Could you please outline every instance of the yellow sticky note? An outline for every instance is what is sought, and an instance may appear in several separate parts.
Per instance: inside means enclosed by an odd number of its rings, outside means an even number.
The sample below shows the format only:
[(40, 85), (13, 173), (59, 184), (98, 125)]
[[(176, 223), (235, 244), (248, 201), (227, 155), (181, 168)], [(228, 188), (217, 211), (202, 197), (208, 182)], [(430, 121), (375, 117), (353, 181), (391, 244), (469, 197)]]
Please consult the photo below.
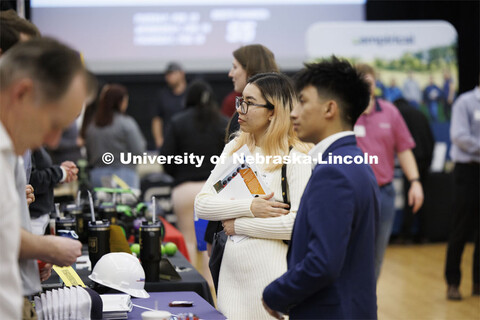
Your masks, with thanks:
[(53, 268), (65, 284), (67, 287), (76, 286), (80, 285), (78, 286), (86, 287), (85, 285), (79, 276), (71, 266), (65, 267), (61, 267), (54, 265)]

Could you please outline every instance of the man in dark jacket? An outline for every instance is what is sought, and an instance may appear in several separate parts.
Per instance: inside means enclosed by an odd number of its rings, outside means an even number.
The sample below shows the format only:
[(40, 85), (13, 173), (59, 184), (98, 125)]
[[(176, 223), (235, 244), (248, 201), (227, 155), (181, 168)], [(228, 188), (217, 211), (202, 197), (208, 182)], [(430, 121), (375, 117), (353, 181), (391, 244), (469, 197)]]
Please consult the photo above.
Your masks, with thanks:
[[(356, 142), (353, 126), (368, 104), (370, 95), (368, 86), (361, 76), (348, 62), (332, 58), (332, 60), (309, 65), (297, 76), (297, 89), (300, 93), (300, 102), (291, 113), (295, 130), (302, 141), (317, 144), (309, 154), (320, 162), (315, 167), (303, 194), (296, 218), (288, 254), (288, 271), (265, 288), (263, 293), (264, 305), (271, 315), (281, 319), (281, 313), (288, 313), (291, 319), (377, 319), (375, 271), (374, 267), (375, 233), (379, 211), (379, 189), (373, 172), (368, 163), (355, 163), (350, 160), (365, 157)], [(343, 164), (328, 163), (329, 156), (344, 158)]]
[(31, 218), (36, 218), (54, 211), (54, 188), (59, 183), (66, 182), (66, 183), (77, 180), (78, 169), (74, 163), (70, 161), (66, 161), (59, 165), (54, 165), (50, 156), (43, 147), (32, 152), (31, 160), (32, 170), (30, 176), (29, 182), (34, 189), (35, 195), (35, 201), (29, 206)]

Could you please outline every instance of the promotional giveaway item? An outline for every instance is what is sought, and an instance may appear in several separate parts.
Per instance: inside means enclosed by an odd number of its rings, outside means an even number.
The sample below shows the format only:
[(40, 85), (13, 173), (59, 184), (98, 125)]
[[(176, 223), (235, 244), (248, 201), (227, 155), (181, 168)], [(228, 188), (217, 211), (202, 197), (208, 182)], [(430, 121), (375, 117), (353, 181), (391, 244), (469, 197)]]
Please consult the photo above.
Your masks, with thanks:
[(103, 319), (102, 313), (103, 305), (102, 300), (98, 294), (89, 288), (78, 287), (74, 287), (69, 288), (67, 287), (48, 291), (34, 298), (35, 306), (35, 310), (37, 314), (38, 320), (47, 320), (51, 319), (60, 320), (66, 320), (89, 319), (95, 320)]
[(148, 298), (150, 295), (144, 290), (145, 280), (145, 273), (140, 263), (137, 258), (130, 254), (118, 252), (119, 253), (109, 253), (103, 256), (97, 263), (93, 269), (92, 274), (88, 277), (93, 281), (102, 285), (128, 294), (134, 297), (141, 298)]
[(155, 197), (152, 197), (152, 206), (154, 214), (152, 216), (152, 222), (144, 221), (140, 227), (140, 259), (146, 275), (146, 282), (159, 282), (160, 261), (161, 257), (160, 248), (160, 239), (161, 221), (156, 221), (155, 208)]
[(92, 219), (88, 224), (88, 246), (89, 256), (91, 263), (93, 269), (98, 260), (104, 255), (110, 252), (110, 223), (108, 220), (96, 221), (95, 216), (93, 204), (93, 200), (90, 191), (89, 196)]

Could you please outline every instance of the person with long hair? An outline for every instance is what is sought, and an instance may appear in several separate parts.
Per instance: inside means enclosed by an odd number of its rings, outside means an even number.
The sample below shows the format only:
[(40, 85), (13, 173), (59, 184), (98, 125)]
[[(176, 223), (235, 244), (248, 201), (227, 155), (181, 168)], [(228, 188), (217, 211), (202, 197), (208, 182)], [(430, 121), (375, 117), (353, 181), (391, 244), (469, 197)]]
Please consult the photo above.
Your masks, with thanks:
[[(283, 203), (281, 175), (283, 163), (266, 162), (256, 164), (258, 169), (257, 175), (261, 176), (272, 193), (249, 199), (219, 199), (213, 186), (215, 177), (211, 175), (196, 198), (195, 210), (199, 218), (216, 221), (221, 221), (227, 235), (243, 235), (248, 237), (238, 242), (227, 240), (220, 269), (217, 296), (218, 309), (229, 319), (269, 319), (270, 317), (261, 304), (262, 291), (267, 284), (287, 270), (286, 257), (288, 247), (283, 240), (289, 240), (302, 194), (311, 173), (311, 164), (295, 162), (287, 164), (286, 173), (290, 205)], [(233, 140), (226, 145), (221, 157), (229, 158), (246, 144), (254, 157), (283, 156), (297, 157), (304, 156), (310, 148), (296, 137), (290, 118), (290, 113), (297, 100), (293, 86), (289, 78), (279, 73), (265, 73), (254, 76), (247, 81), (242, 97), (237, 99), (236, 107), (238, 112), (240, 129)]]
[[(119, 160), (122, 152), (126, 161), (129, 155), (140, 155), (145, 151), (146, 143), (137, 124), (133, 118), (125, 114), (128, 106), (128, 92), (126, 88), (119, 84), (108, 84), (103, 87), (99, 97), (98, 106), (92, 122), (88, 127), (85, 134), (85, 143), (89, 165), (93, 167), (90, 173), (91, 183), (93, 187), (98, 187), (102, 186), (102, 179), (111, 178), (114, 174), (122, 179), (133, 189), (139, 189), (140, 185), (139, 178), (136, 172), (135, 164), (124, 164)], [(102, 157), (107, 152), (112, 154), (115, 160), (111, 163), (105, 163)]]
[[(275, 61), (274, 54), (265, 46), (258, 44), (249, 45), (243, 46), (234, 51), (233, 54), (232, 68), (230, 70), (228, 75), (232, 80), (234, 87), (234, 91), (241, 94), (247, 83), (247, 79), (259, 73), (275, 72), (279, 72), (279, 69)], [(228, 142), (231, 138), (233, 133), (237, 132), (240, 128), (238, 122), (238, 113), (235, 112), (230, 120), (226, 138)]]
[[(279, 72), (279, 69), (276, 63), (274, 55), (271, 50), (264, 46), (259, 44), (248, 45), (243, 46), (233, 51), (233, 57), (232, 66), (228, 74), (228, 75), (232, 80), (234, 88), (234, 92), (241, 96), (249, 78), (259, 73)], [(220, 223), (213, 221), (209, 221), (205, 235), (205, 240), (207, 244), (208, 251), (210, 252), (211, 244), (213, 240), (214, 233), (222, 230), (222, 227)], [(225, 135), (225, 141), (228, 142), (233, 138), (233, 133), (237, 132), (240, 127), (238, 121), (238, 113), (235, 111), (229, 122)], [(235, 104), (235, 97), (232, 97), (231, 103)]]
[(228, 120), (221, 114), (212, 89), (208, 83), (198, 79), (187, 88), (185, 110), (174, 116), (169, 124), (162, 149), (162, 155), (177, 155), (192, 154), (205, 157), (200, 167), (192, 163), (164, 165), (165, 171), (174, 178), (174, 185), (172, 193), (173, 210), (177, 217), (177, 225), (185, 239), (189, 255), (192, 262), (202, 274), (212, 284), (211, 277), (208, 267), (208, 258), (205, 254), (197, 254), (194, 221), (194, 200), (204, 184), (214, 166), (209, 159), (215, 155), (220, 155), (225, 145), (224, 140), (224, 134)]

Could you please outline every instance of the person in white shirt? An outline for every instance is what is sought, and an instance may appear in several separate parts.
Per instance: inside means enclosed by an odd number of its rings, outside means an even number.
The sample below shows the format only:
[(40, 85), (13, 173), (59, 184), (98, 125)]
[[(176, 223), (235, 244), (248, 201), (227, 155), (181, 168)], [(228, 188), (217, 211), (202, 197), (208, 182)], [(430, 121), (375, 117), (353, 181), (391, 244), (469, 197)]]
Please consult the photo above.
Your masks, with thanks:
[(447, 300), (462, 300), (459, 288), (462, 275), (460, 267), (465, 244), (473, 235), (475, 248), (474, 249), (472, 275), (473, 280), (472, 295), (476, 296), (480, 295), (480, 240), (479, 236), (480, 230), (480, 201), (479, 197), (480, 193), (480, 74), (479, 77), (479, 85), (473, 89), (460, 95), (453, 106), (450, 133), (452, 144), (450, 155), (455, 164), (453, 173), (454, 181), (454, 203), (452, 215), (452, 227), (450, 231), (446, 257), (445, 272), (445, 277), (447, 284)]
[[(17, 44), (0, 58), (0, 193), (1, 201), (0, 218), (2, 222), (0, 232), (1, 253), (0, 284), (0, 319), (20, 319), (22, 296), (18, 264), (18, 259), (40, 258), (61, 265), (68, 265), (70, 261), (74, 262), (82, 249), (74, 242), (69, 246), (62, 246), (63, 241), (49, 241), (47, 237), (44, 241), (36, 241), (36, 236), (20, 228), (20, 201), (15, 183), (14, 170), (16, 160), (15, 155), (23, 155), (27, 149), (32, 149), (45, 145), (54, 147), (58, 144), (62, 132), (74, 119), (79, 113), (87, 97), (88, 79), (85, 68), (78, 53), (55, 40), (43, 38)], [(19, 254), (20, 234), (22, 232), (22, 252)], [(60, 65), (63, 72), (57, 72)]]
[[(301, 196), (311, 173), (311, 164), (298, 162), (287, 164), (286, 173), (290, 206), (282, 201), (281, 173), (282, 163), (256, 163), (258, 170), (257, 174), (262, 177), (272, 193), (255, 198), (230, 200), (217, 197), (213, 186), (215, 177), (211, 175), (196, 198), (195, 211), (200, 218), (215, 221), (222, 221), (227, 235), (243, 235), (248, 237), (234, 243), (231, 238), (227, 241), (221, 265), (218, 286), (218, 309), (229, 319), (269, 319), (270, 317), (262, 305), (261, 300), (262, 291), (266, 285), (286, 271), (286, 257), (288, 246), (282, 241), (290, 239), (292, 230)], [(267, 73), (256, 75), (249, 79), (242, 96), (237, 99), (236, 107), (239, 117), (240, 130), (232, 141), (223, 150), (222, 157), (230, 157), (243, 146), (247, 145), (252, 155), (262, 157), (278, 155), (306, 156), (309, 147), (298, 140), (293, 130), (289, 115), (297, 99), (292, 83), (287, 77), (278, 73)]]

